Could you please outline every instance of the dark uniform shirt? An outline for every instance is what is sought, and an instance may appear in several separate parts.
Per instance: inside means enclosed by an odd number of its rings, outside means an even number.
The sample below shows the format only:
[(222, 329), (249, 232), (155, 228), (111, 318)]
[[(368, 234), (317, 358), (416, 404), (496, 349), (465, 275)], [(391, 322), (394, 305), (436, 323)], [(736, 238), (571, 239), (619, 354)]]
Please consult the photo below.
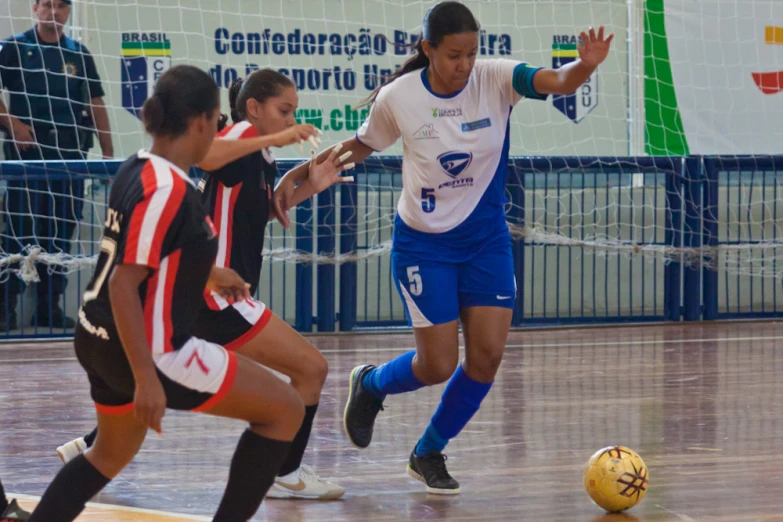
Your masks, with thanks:
[[(215, 171), (207, 173), (199, 185), (204, 193), (203, 200), (207, 206), (218, 235), (219, 244), (216, 266), (233, 268), (251, 286), (250, 293), (255, 293), (259, 283), (266, 226), (268, 222), (274, 183), (277, 171), (275, 161), (268, 151), (259, 151), (236, 160)], [(259, 136), (258, 131), (248, 122), (244, 121), (225, 128), (218, 136), (219, 139), (243, 139)], [(221, 309), (209, 296), (207, 302), (211, 309)]]
[(103, 96), (104, 94), (94, 60), (86, 47), (65, 35), (56, 43), (40, 42), (36, 27), (2, 41), (0, 49), (0, 87), (9, 91), (10, 95), (9, 113), (34, 128), (36, 140), (42, 147), (43, 159), (72, 159), (81, 148), (86, 135), (84, 129), (90, 114), (90, 99)]
[(147, 338), (153, 355), (179, 349), (191, 336), (191, 330), (203, 302), (203, 291), (215, 259), (217, 244), (214, 229), (201, 200), (201, 195), (186, 174), (164, 159), (141, 151), (127, 160), (119, 169), (111, 191), (101, 250), (95, 272), (84, 295), (83, 313), (89, 328), (96, 329), (105, 326), (112, 330), (115, 325), (110, 303), (107, 280), (115, 265), (132, 264), (150, 267), (149, 275), (139, 288), (144, 315)]

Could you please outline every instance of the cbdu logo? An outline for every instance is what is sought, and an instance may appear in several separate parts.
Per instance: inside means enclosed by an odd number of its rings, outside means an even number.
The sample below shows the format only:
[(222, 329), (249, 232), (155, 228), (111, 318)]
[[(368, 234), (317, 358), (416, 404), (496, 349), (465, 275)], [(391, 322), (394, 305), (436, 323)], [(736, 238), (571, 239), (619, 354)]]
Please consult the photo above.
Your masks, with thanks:
[[(578, 123), (598, 106), (598, 74), (597, 69), (576, 92), (568, 95), (554, 95), (552, 105), (575, 123)], [(574, 61), (578, 58), (577, 45), (580, 39), (575, 35), (554, 35), (552, 49), (552, 67), (556, 69)]]
[(451, 151), (440, 155), (437, 159), (446, 173), (453, 178), (458, 177), (469, 166), (472, 161), (473, 153), (468, 152)]
[(171, 67), (171, 44), (164, 33), (122, 33), (122, 59), (121, 72), (122, 94), (122, 106), (138, 118), (143, 104), (153, 91), (154, 86), (160, 76)]

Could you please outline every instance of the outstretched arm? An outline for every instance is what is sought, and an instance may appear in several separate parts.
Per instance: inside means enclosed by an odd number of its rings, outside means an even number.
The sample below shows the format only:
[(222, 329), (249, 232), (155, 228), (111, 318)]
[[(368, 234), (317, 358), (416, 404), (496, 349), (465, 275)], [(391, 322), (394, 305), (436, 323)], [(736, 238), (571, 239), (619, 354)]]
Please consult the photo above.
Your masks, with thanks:
[(313, 139), (318, 136), (319, 131), (312, 124), (299, 124), (274, 134), (242, 139), (215, 139), (212, 144), (206, 156), (197, 166), (205, 171), (212, 172), (240, 158), (261, 150), (272, 147), (281, 147)]
[(607, 57), (614, 34), (604, 38), (604, 27), (600, 26), (597, 36), (593, 28), (589, 28), (589, 34), (582, 31), (580, 35), (581, 41), (577, 48), (580, 59), (556, 69), (543, 69), (538, 71), (533, 78), (533, 86), (536, 92), (542, 94), (555, 94), (564, 95), (572, 93), (588, 79), (595, 70)]
[(354, 164), (363, 161), (373, 153), (372, 149), (364, 145), (355, 137), (324, 151), (316, 158), (315, 156), (310, 160), (299, 165), (285, 174), (278, 184), (275, 191), (273, 205), (275, 216), (282, 225), (287, 228), (290, 224), (288, 217), (288, 210), (293, 207), (328, 188), (333, 184), (341, 181), (340, 172), (353, 168)]

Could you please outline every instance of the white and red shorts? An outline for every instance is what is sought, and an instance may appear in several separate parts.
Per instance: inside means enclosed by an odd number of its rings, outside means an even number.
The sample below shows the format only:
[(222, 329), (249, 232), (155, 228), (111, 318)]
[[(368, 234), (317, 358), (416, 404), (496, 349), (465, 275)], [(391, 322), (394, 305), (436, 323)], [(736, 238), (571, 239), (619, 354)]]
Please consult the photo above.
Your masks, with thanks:
[(272, 315), (271, 310), (267, 308), (265, 304), (256, 300), (248, 299), (230, 305), (226, 303), (220, 308), (214, 306), (204, 307), (199, 313), (197, 321), (192, 330), (194, 336), (222, 346), (230, 351), (235, 350), (254, 338), (268, 323)]
[[(206, 411), (221, 401), (230, 390), (236, 377), (237, 365), (236, 356), (219, 345), (192, 336), (179, 349), (165, 353), (153, 355), (158, 375), (166, 395), (168, 408), (179, 410)], [(91, 387), (91, 395), (99, 412), (106, 414), (125, 414), (133, 411), (135, 382), (132, 371), (116, 331), (112, 328), (104, 328), (107, 339), (91, 332), (79, 322), (75, 332), (75, 350), (80, 363), (87, 372)]]

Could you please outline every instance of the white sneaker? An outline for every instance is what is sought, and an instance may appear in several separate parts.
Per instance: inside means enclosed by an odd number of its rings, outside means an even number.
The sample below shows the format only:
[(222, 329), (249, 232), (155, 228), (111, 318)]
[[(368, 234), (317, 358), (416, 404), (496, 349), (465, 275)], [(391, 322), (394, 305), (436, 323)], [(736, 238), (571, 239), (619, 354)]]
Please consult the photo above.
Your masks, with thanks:
[(328, 500), (340, 498), (344, 495), (344, 489), (340, 486), (330, 482), (316, 475), (312, 467), (303, 464), (299, 469), (285, 476), (276, 478), (275, 482), (266, 495), (267, 498)]
[(57, 453), (64, 464), (66, 464), (73, 459), (88, 449), (88, 448), (83, 436), (69, 442), (57, 448)]

